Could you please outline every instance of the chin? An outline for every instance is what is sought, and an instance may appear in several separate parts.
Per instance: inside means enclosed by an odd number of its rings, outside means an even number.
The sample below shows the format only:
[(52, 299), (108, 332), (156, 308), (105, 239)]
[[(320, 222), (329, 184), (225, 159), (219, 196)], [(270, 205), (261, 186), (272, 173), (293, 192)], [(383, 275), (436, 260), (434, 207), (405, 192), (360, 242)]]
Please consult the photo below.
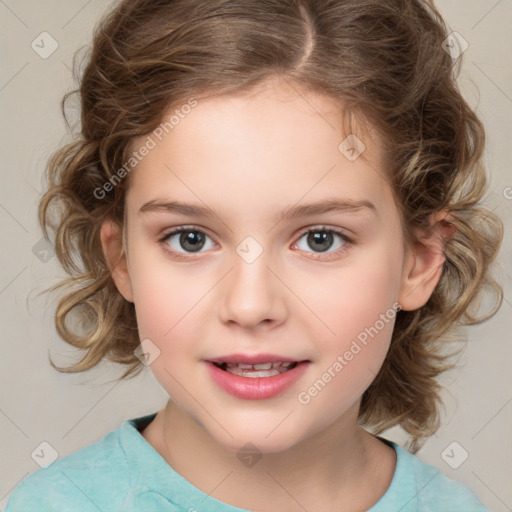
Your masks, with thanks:
[(299, 432), (292, 432), (281, 425), (276, 428), (280, 421), (272, 422), (272, 425), (254, 422), (250, 429), (247, 424), (240, 426), (227, 424), (223, 425), (229, 433), (219, 427), (212, 431), (208, 429), (210, 436), (214, 439), (216, 443), (222, 446), (226, 449), (237, 453), (247, 451), (251, 451), (263, 453), (278, 453), (288, 450), (292, 448), (304, 439)]

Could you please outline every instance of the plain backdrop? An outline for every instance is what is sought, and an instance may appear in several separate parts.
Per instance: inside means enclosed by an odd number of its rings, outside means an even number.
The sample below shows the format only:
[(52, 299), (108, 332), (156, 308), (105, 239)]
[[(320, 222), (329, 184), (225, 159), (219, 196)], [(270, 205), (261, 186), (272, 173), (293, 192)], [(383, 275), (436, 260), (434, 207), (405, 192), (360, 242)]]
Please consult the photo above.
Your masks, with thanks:
[[(4, 507), (11, 490), (23, 477), (39, 468), (32, 455), (45, 441), (62, 457), (96, 441), (128, 419), (156, 412), (168, 397), (147, 368), (141, 376), (129, 381), (114, 382), (121, 370), (112, 364), (105, 364), (85, 374), (69, 375), (58, 373), (48, 363), (48, 350), (58, 364), (68, 365), (79, 357), (74, 350), (58, 338), (53, 323), (55, 299), (38, 293), (64, 275), (57, 262), (42, 244), (36, 216), (37, 204), (42, 190), (41, 177), (48, 157), (67, 136), (59, 104), (64, 93), (74, 86), (70, 70), (73, 52), (90, 41), (93, 26), (111, 3), (96, 0), (38, 1), (2, 0), (0, 6), (1, 69), (0, 73), (1, 151), (0, 223), (2, 236), (0, 262), (1, 359), (0, 426), (1, 432), (0, 507)], [(441, 0), (437, 4), (451, 28), (467, 42), (459, 83), (468, 100), (484, 121), (488, 135), (486, 160), (491, 176), (487, 205), (504, 220), (506, 237), (494, 272), (505, 289), (505, 300), (497, 316), (481, 325), (467, 329), (468, 345), (459, 360), (459, 368), (443, 376), (445, 408), (442, 427), (417, 454), (424, 461), (438, 467), (448, 476), (468, 485), (491, 511), (502, 512), (512, 510), (512, 342), (512, 269), (510, 228), (512, 223), (512, 65), (512, 0)], [(32, 49), (38, 37), (46, 37), (45, 52), (52, 50), (51, 44), (58, 46), (52, 54), (43, 58), (43, 49)], [(402, 445), (405, 440), (404, 433), (396, 427), (384, 435)]]

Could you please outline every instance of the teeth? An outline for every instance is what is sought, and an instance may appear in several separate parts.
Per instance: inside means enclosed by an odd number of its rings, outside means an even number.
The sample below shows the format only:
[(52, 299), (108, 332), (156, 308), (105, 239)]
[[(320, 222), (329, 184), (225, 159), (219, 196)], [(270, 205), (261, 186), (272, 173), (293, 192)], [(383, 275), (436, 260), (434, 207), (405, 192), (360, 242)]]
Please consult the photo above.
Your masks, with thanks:
[(249, 369), (258, 370), (268, 370), (272, 368), (278, 368), (282, 367), (286, 368), (290, 367), (294, 363), (290, 362), (286, 362), (264, 363), (253, 365), (250, 364), (236, 363), (229, 362), (224, 364), (231, 368), (237, 367), (241, 369), (251, 370)]
[(262, 363), (264, 364), (259, 364), (253, 365), (254, 369), (257, 370), (268, 370), (272, 368), (273, 364), (271, 363)]
[(260, 377), (270, 377), (278, 375), (284, 372), (284, 369), (282, 372), (278, 370), (273, 369), (267, 370), (244, 370), (236, 368), (230, 368), (225, 370), (233, 374), (245, 377), (255, 378)]
[(288, 370), (294, 363), (290, 362), (263, 363), (254, 365), (239, 363), (241, 364), (231, 363), (225, 363), (225, 370), (233, 374), (241, 376), (254, 378), (261, 377), (269, 377), (281, 374)]

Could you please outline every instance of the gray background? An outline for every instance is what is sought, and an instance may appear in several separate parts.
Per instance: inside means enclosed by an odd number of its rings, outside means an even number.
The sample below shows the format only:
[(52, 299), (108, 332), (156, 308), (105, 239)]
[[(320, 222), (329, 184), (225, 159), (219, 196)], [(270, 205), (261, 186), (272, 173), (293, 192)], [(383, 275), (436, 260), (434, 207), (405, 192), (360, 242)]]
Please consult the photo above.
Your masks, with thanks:
[[(49, 348), (57, 364), (68, 365), (77, 357), (76, 351), (59, 339), (53, 325), (54, 297), (36, 295), (64, 274), (50, 253), (45, 256), (35, 212), (42, 188), (41, 177), (47, 158), (67, 136), (59, 105), (62, 95), (73, 86), (70, 70), (73, 51), (90, 41), (92, 27), (110, 3), (95, 0), (41, 1), (0, 0), (0, 24), (2, 65), (0, 73), (1, 149), (0, 223), (2, 231), (0, 263), (0, 303), (2, 340), (0, 414), (1, 443), (0, 506), (4, 507), (11, 490), (23, 477), (39, 468), (31, 455), (44, 440), (62, 457), (96, 441), (127, 419), (155, 412), (164, 404), (167, 395), (148, 370), (132, 381), (113, 383), (121, 369), (106, 363), (86, 374), (68, 375), (55, 372), (47, 362)], [(512, 65), (511, 0), (441, 0), (437, 4), (452, 30), (458, 32), (470, 46), (462, 55), (463, 65), (459, 83), (469, 101), (484, 121), (488, 135), (486, 159), (492, 178), (487, 205), (505, 220), (505, 239), (495, 273), (505, 290), (505, 300), (499, 313), (491, 321), (468, 329), (469, 343), (459, 362), (459, 368), (443, 377), (445, 405), (442, 427), (417, 454), (423, 461), (435, 465), (450, 477), (467, 484), (490, 510), (498, 512), (512, 510), (512, 388), (511, 384), (512, 280), (511, 246), (512, 194)], [(45, 30), (59, 43), (56, 51), (44, 59), (30, 45)], [(402, 444), (406, 437), (400, 429), (393, 429), (384, 435)]]

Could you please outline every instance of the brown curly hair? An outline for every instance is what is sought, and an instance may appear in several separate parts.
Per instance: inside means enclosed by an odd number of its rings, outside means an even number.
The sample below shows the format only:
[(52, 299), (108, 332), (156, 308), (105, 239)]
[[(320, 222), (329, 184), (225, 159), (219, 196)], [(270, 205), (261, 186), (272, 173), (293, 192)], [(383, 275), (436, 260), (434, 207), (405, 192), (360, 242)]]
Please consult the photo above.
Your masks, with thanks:
[[(275, 76), (332, 98), (379, 131), (387, 152), (390, 180), (400, 212), (406, 241), (414, 242), (416, 229), (426, 226), (432, 214), (447, 210), (455, 234), (446, 242), (443, 275), (428, 302), (416, 311), (398, 311), (389, 353), (377, 377), (362, 397), (359, 422), (377, 433), (399, 424), (410, 436), (408, 447), (414, 454), (439, 427), (440, 386), (435, 377), (455, 365), (446, 350), (457, 326), (476, 324), (493, 315), (501, 305), (502, 290), (488, 273), (502, 240), (502, 225), (498, 218), (480, 204), (486, 190), (486, 172), (481, 163), (485, 136), (482, 124), (460, 94), (456, 82), (460, 61), (445, 52), (448, 29), (431, 1), (412, 0), (122, 0), (95, 27), (92, 47), (82, 73), (74, 72), (80, 87), (64, 96), (61, 106), (66, 123), (66, 101), (78, 92), (81, 103), (81, 132), (51, 157), (47, 170), (48, 187), (39, 206), (39, 220), (47, 240), (52, 232), (57, 257), (70, 277), (51, 288), (67, 291), (60, 298), (55, 316), (57, 332), (66, 342), (86, 352), (82, 360), (68, 368), (53, 367), (62, 372), (84, 372), (106, 358), (129, 367), (119, 379), (137, 375), (144, 366), (134, 354), (139, 342), (134, 306), (120, 295), (111, 277), (99, 238), (101, 223), (110, 217), (124, 227), (124, 199), (130, 180), (132, 141), (153, 131), (161, 122), (163, 113), (195, 97), (207, 94), (221, 95), (246, 91)], [(495, 308), (483, 316), (476, 316), (480, 297), (487, 286), (498, 294)]]

